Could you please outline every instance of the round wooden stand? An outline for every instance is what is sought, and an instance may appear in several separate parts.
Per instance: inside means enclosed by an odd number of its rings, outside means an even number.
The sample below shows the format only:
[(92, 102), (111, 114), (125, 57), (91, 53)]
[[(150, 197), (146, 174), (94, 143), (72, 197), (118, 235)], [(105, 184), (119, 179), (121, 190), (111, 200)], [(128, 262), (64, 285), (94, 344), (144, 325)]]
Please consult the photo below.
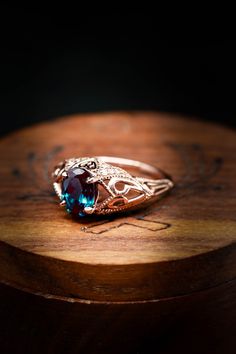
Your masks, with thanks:
[[(49, 353), (134, 353), (160, 353), (185, 352), (181, 344), (185, 334), (186, 353), (212, 348), (215, 339), (209, 333), (221, 333), (221, 341), (213, 348), (215, 354), (220, 347), (226, 353), (231, 353), (232, 327), (236, 321), (235, 301), (236, 253), (236, 133), (223, 127), (166, 114), (144, 113), (112, 113), (65, 117), (16, 132), (0, 140), (1, 178), (1, 194), (0, 272), (3, 302), (8, 303), (1, 311), (6, 323), (10, 306), (14, 308), (19, 317), (26, 316), (27, 320), (23, 321), (26, 332), (35, 320), (33, 327), (40, 337), (40, 346), (33, 333), (27, 337), (32, 351), (23, 343), (24, 353), (37, 353), (44, 350)], [(58, 205), (58, 200), (54, 193), (50, 176), (54, 166), (64, 158), (96, 155), (120, 156), (154, 164), (172, 175), (176, 185), (169, 195), (148, 208), (124, 215), (75, 221)], [(203, 338), (190, 349), (189, 339), (199, 335), (199, 330)], [(6, 346), (4, 354), (14, 343), (7, 343), (7, 333), (4, 338)], [(174, 335), (171, 342), (165, 343), (165, 336)], [(23, 307), (27, 302), (29, 309)], [(44, 317), (47, 321), (44, 329)]]

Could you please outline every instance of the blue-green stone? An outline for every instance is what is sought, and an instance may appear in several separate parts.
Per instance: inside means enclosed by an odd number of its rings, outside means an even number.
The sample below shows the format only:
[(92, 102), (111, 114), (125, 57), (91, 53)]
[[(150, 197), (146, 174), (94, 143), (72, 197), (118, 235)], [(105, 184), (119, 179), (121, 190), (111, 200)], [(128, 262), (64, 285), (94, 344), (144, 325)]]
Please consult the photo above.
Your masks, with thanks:
[(98, 192), (97, 185), (94, 183), (87, 183), (86, 181), (89, 176), (90, 178), (90, 173), (84, 169), (76, 167), (69, 169), (67, 173), (69, 175), (62, 181), (62, 193), (61, 200), (66, 202), (66, 210), (71, 214), (76, 217), (85, 215), (84, 208), (87, 207), (93, 207), (96, 201)]

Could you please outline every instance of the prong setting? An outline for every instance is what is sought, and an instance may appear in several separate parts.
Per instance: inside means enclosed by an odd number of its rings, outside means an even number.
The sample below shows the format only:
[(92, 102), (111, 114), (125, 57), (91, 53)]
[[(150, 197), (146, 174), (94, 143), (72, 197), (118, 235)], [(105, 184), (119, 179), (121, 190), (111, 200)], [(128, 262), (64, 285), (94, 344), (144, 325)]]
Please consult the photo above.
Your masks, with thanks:
[(89, 207), (85, 207), (84, 210), (85, 213), (88, 214), (92, 214), (94, 212), (95, 208)]

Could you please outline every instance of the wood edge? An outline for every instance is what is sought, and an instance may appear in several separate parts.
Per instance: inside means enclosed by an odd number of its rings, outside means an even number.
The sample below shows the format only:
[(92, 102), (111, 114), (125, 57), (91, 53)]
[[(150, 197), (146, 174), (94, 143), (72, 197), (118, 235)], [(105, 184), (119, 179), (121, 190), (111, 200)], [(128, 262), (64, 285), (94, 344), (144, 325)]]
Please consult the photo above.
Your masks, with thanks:
[(24, 131), (30, 130), (44, 125), (51, 124), (55, 123), (55, 121), (62, 121), (68, 119), (91, 117), (101, 118), (105, 116), (118, 115), (122, 117), (129, 116), (130, 118), (134, 116), (147, 115), (151, 117), (155, 116), (162, 119), (178, 119), (182, 121), (201, 123), (208, 126), (210, 128), (215, 127), (219, 129), (222, 129), (226, 132), (231, 133), (236, 131), (233, 127), (226, 126), (222, 123), (209, 121), (198, 116), (193, 115), (181, 114), (177, 112), (160, 111), (150, 110), (106, 110), (108, 111), (88, 112), (83, 112), (77, 113), (75, 112), (70, 114), (59, 116), (53, 117), (49, 119), (42, 120), (23, 127), (7, 133), (1, 136), (0, 143), (7, 139), (16, 135), (16, 136)]
[(232, 280), (236, 277), (236, 242), (210, 252), (174, 261), (164, 261), (155, 263), (124, 265), (119, 266), (115, 265), (94, 265), (70, 262), (45, 256), (33, 254), (0, 241), (0, 274), (2, 283), (10, 283), (14, 287), (33, 289), (29, 292), (47, 294), (48, 297), (55, 296), (78, 299), (86, 301), (110, 301), (114, 302), (141, 301), (149, 301), (185, 295), (201, 291), (210, 287), (214, 287)]
[(24, 292), (31, 295), (43, 298), (46, 300), (52, 300), (60, 301), (68, 303), (76, 303), (86, 305), (123, 305), (150, 304), (161, 303), (169, 301), (187, 298), (196, 295), (204, 294), (208, 292), (222, 288), (228, 285), (236, 285), (236, 276), (235, 278), (207, 288), (185, 294), (178, 295), (164, 298), (147, 300), (119, 301), (107, 301), (91, 300), (75, 298), (68, 297), (37, 292), (32, 291), (32, 289), (19, 286), (15, 284), (6, 282), (1, 279), (0, 283), (10, 288), (13, 288), (19, 291)]

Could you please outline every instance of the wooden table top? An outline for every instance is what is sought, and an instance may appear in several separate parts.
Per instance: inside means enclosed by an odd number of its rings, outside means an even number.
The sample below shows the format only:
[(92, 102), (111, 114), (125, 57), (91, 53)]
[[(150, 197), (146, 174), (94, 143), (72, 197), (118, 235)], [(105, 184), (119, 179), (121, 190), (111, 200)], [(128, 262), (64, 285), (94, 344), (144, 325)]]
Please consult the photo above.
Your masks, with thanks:
[[(36, 293), (67, 298), (103, 301), (133, 301), (152, 300), (189, 293), (224, 283), (236, 277), (236, 133), (222, 126), (206, 123), (169, 114), (144, 112), (121, 113), (117, 112), (63, 117), (49, 122), (45, 122), (13, 133), (0, 140), (1, 177), (0, 200), (0, 275), (2, 282)], [(58, 199), (53, 191), (51, 175), (54, 165), (66, 157), (105, 155), (135, 159), (155, 165), (168, 172), (174, 179), (175, 187), (168, 196), (149, 207), (124, 216), (111, 216), (104, 218), (92, 218), (88, 221), (74, 221), (58, 204)]]

